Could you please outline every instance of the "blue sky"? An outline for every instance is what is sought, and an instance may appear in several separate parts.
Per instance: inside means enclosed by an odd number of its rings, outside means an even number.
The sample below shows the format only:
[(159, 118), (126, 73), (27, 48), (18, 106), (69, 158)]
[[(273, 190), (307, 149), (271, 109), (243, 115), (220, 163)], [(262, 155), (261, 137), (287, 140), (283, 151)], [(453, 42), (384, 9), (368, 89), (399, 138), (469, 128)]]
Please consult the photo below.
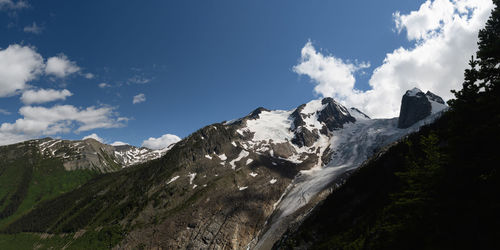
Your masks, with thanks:
[[(480, 4), (465, 0), (412, 1), (408, 0), (363, 1), (233, 1), (31, 1), (0, 0), (0, 54), (0, 59), (7, 65), (14, 65), (10, 60), (24, 48), (41, 57), (34, 71), (25, 73), (16, 90), (0, 92), (0, 125), (0, 145), (24, 139), (50, 136), (77, 140), (94, 132), (106, 142), (122, 141), (139, 146), (148, 138), (171, 134), (183, 137), (206, 125), (243, 116), (260, 105), (269, 109), (290, 109), (317, 97), (332, 96), (350, 106), (357, 106), (376, 117), (393, 116), (398, 104), (390, 102), (387, 113), (377, 113), (385, 104), (370, 105), (370, 100), (380, 100), (384, 95), (399, 96), (410, 84), (431, 90), (449, 98), (448, 91), (458, 85), (466, 60), (437, 79), (455, 79), (453, 83), (442, 86), (420, 76), (406, 73), (401, 65), (420, 67), (427, 61), (435, 61), (430, 55), (440, 47), (428, 48), (422, 45), (439, 42), (446, 48), (458, 47), (459, 61), (475, 52), (475, 36), (491, 6), (490, 0), (480, 0)], [(78, 113), (92, 107), (94, 111), (102, 111), (101, 123), (86, 123), (80, 118), (43, 120), (33, 117), (44, 112), (56, 112), (54, 106), (64, 107), (66, 111), (57, 111), (59, 115), (69, 112)], [(458, 35), (459, 45), (447, 44), (455, 35), (445, 32), (461, 21), (451, 16), (460, 13), (467, 23)], [(385, 82), (397, 82), (397, 91), (380, 91), (369, 97), (369, 90), (382, 87)], [(323, 76), (313, 68), (323, 63), (331, 73)], [(457, 57), (445, 54), (444, 66), (448, 61), (457, 61)], [(461, 3), (476, 8), (467, 12), (459, 8)], [(50, 72), (49, 61), (54, 56), (61, 64), (54, 63)], [(338, 72), (350, 76), (339, 80)], [(377, 69), (394, 74), (373, 73)], [(40, 90), (54, 90), (54, 96)], [(40, 94), (52, 96), (40, 101)], [(11, 86), (5, 79), (0, 87)], [(420, 46), (424, 52), (417, 54)], [(29, 90), (34, 98), (29, 100)]]

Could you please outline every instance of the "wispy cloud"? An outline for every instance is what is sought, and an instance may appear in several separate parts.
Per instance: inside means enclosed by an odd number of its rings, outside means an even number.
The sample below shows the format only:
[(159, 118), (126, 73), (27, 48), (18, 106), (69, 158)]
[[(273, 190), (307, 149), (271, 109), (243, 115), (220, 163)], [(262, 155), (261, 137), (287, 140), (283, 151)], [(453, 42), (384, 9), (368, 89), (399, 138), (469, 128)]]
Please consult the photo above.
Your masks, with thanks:
[(133, 97), (133, 104), (136, 104), (146, 101), (146, 99), (145, 94), (141, 93)]
[(38, 23), (34, 22), (31, 25), (27, 26), (24, 27), (23, 31), (27, 33), (37, 34), (41, 34), (44, 28), (36, 24)]
[(10, 115), (11, 113), (8, 111), (4, 109), (0, 109), (0, 114), (6, 115)]
[(147, 78), (143, 76), (136, 75), (132, 77), (127, 80), (128, 83), (139, 84), (144, 84), (148, 83), (152, 80), (151, 78)]
[(111, 87), (111, 85), (107, 83), (103, 82), (97, 85), (99, 86), (97, 87), (102, 88), (106, 88)]
[(21, 0), (17, 1), (9, 0), (0, 0), (0, 10), (17, 10), (27, 8), (31, 7), (30, 6), (27, 2)]

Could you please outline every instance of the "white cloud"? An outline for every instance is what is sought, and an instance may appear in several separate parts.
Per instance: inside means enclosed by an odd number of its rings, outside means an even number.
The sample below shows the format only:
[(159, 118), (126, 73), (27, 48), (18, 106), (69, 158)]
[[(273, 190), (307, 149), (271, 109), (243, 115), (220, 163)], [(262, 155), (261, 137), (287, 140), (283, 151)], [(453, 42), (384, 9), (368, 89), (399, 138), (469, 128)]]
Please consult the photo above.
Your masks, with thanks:
[(42, 33), (43, 29), (43, 27), (37, 25), (36, 22), (33, 22), (32, 25), (26, 26), (24, 27), (23, 31), (27, 33), (40, 34)]
[(71, 92), (66, 89), (58, 91), (59, 90), (49, 89), (41, 89), (39, 90), (30, 90), (24, 91), (20, 99), (25, 104), (44, 103), (59, 100), (65, 100), (67, 96), (68, 97), (73, 95)]
[(99, 88), (104, 88), (111, 87), (111, 85), (107, 83), (103, 82), (99, 84), (98, 83)]
[(142, 93), (139, 94), (133, 97), (133, 104), (141, 103), (142, 102), (146, 101), (146, 98), (144, 94)]
[(165, 134), (158, 138), (156, 138), (150, 137), (150, 138), (144, 141), (143, 140), (142, 146), (145, 147), (152, 149), (160, 149), (168, 147), (168, 146), (181, 140), (182, 139), (177, 136), (172, 134)]
[(57, 77), (63, 78), (67, 76), (77, 72), (80, 71), (80, 67), (77, 66), (75, 62), (69, 60), (66, 55), (62, 54), (59, 55), (55, 57), (52, 57), (48, 58), (46, 65), (45, 72), (47, 75), (53, 75)]
[(463, 72), (471, 55), (475, 54), (477, 47), (477, 33), (484, 25), (493, 7), (491, 0), (438, 0), (424, 2), (418, 11), (413, 11), (407, 15), (399, 13), (394, 14), (396, 27), (399, 31), (406, 30), (408, 39), (416, 44), (411, 48), (399, 48), (386, 55), (382, 65), (374, 70), (369, 82), (372, 89), (364, 92), (354, 89), (354, 76), (351, 64), (345, 63), (332, 56), (324, 56), (319, 53), (308, 42), (304, 48), (300, 63), (294, 68), (297, 73), (307, 75), (317, 84), (315, 91), (324, 96), (333, 96), (348, 106), (358, 107), (372, 117), (393, 117), (398, 116), (402, 96), (406, 90), (415, 87), (433, 92), (447, 99), (452, 98), (451, 89), (459, 89), (463, 80)]
[(86, 73), (82, 75), (87, 79), (93, 79), (95, 77), (94, 74), (90, 73)]
[(0, 145), (7, 145), (16, 143), (28, 140), (29, 139), (34, 138), (23, 134), (8, 133), (2, 132), (0, 131)]
[(113, 146), (119, 146), (128, 145), (130, 144), (120, 141), (116, 141), (110, 144)]
[(0, 107), (0, 114), (6, 115), (10, 115), (11, 113), (8, 111), (4, 109), (1, 109)]
[(22, 46), (15, 44), (16, 45), (11, 45), (4, 50), (0, 49), (0, 97), (9, 96), (15, 94), (20, 90), (26, 88), (28, 82), (34, 79), (41, 74), (44, 66), (43, 57), (35, 51), (34, 48), (27, 46)]
[(143, 76), (136, 75), (128, 79), (129, 84), (130, 83), (139, 84), (144, 84), (148, 83), (153, 79), (143, 77)]
[(316, 51), (311, 42), (307, 42), (301, 51), (301, 62), (292, 69), (297, 73), (303, 75), (307, 75), (314, 80), (317, 84), (314, 89), (315, 92), (324, 96), (329, 96), (343, 99), (347, 96), (351, 95), (353, 91), (355, 80), (354, 73), (359, 70), (370, 66), (369, 63), (361, 63), (356, 65), (342, 61), (342, 59), (337, 58), (332, 55), (324, 56), (320, 53)]
[(88, 107), (84, 109), (78, 108), (71, 105), (57, 105), (49, 108), (43, 107), (24, 106), (18, 111), (24, 118), (19, 118), (13, 123), (1, 123), (0, 128), (0, 145), (10, 143), (16, 138), (33, 138), (42, 135), (52, 135), (60, 133), (81, 132), (99, 128), (111, 128), (122, 127), (126, 121), (121, 117), (117, 117), (117, 114), (112, 107)]
[(20, 1), (22, 0), (16, 2), (11, 0), (0, 0), (0, 10), (13, 10), (27, 8), (29, 7), (29, 4), (24, 1)]
[(91, 134), (86, 136), (82, 138), (82, 140), (89, 139), (89, 138), (94, 139), (101, 143), (104, 143), (104, 139), (100, 137), (95, 133), (93, 133)]

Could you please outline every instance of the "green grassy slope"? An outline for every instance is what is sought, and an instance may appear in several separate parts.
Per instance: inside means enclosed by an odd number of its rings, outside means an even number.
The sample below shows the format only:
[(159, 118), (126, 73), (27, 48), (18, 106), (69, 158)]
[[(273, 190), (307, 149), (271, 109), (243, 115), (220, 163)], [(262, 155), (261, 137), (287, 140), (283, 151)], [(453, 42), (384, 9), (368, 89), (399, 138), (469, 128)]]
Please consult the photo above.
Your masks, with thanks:
[[(54, 198), (72, 190), (83, 184), (99, 173), (87, 170), (65, 171), (62, 162), (58, 159), (52, 159), (44, 158), (38, 153), (38, 149), (33, 145), (28, 142), (25, 143), (5, 146), (0, 149), (0, 157), (2, 160), (0, 164), (0, 230), (7, 228), (12, 222), (33, 210), (38, 204)], [(24, 248), (26, 244), (31, 246), (40, 238), (35, 235), (4, 235), (3, 233), (0, 237), (0, 249), (15, 249)], [(27, 241), (24, 239), (34, 239)]]

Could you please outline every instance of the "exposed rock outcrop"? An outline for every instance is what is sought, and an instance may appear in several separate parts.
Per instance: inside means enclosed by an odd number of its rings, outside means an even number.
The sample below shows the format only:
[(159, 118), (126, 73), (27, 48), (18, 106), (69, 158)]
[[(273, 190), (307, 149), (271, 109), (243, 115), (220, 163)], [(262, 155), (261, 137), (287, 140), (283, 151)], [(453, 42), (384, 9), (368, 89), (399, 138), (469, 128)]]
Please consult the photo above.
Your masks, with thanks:
[(442, 98), (436, 95), (429, 91), (425, 94), (421, 90), (417, 88), (413, 88), (412, 90), (408, 90), (402, 98), (402, 100), (398, 122), (398, 128), (407, 128), (419, 121), (434, 113), (438, 112), (446, 108), (446, 106)]

